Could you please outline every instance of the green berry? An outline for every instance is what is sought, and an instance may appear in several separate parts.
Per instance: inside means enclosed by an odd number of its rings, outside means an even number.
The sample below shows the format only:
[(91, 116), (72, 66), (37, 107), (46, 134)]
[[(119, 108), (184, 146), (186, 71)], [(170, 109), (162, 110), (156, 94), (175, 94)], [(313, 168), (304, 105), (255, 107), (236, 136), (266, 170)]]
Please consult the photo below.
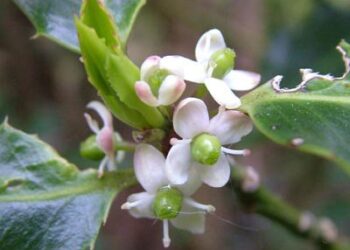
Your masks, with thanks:
[(220, 156), (221, 152), (221, 144), (218, 138), (214, 136), (209, 134), (204, 133), (199, 135), (194, 138), (191, 144), (191, 154), (195, 161), (204, 165), (214, 165), (218, 160)]
[(227, 48), (216, 51), (213, 55), (212, 54), (210, 61), (210, 65), (215, 68), (214, 69), (212, 73), (212, 77), (218, 78), (221, 79), (228, 73), (233, 69), (236, 55), (234, 51), (231, 49)]
[(84, 158), (97, 161), (102, 160), (105, 155), (98, 145), (97, 144), (96, 139), (96, 135), (91, 135), (80, 144), (80, 155)]
[(176, 217), (180, 211), (182, 207), (183, 196), (181, 192), (175, 188), (170, 187), (170, 186), (160, 188), (157, 193), (153, 202), (153, 211), (155, 215), (158, 219), (172, 219)]

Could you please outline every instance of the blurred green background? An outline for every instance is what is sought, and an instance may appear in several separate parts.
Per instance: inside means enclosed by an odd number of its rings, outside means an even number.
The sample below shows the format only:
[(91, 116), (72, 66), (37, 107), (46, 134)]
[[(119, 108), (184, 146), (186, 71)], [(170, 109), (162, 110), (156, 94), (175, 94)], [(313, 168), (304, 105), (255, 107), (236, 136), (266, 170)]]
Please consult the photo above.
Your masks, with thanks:
[[(324, 74), (342, 75), (344, 67), (335, 47), (342, 38), (350, 40), (350, 0), (296, 0), (292, 1), (274, 0), (149, 0), (137, 20), (128, 45), (129, 55), (139, 66), (147, 56), (155, 54), (159, 55), (178, 54), (193, 58), (196, 41), (203, 32), (214, 27), (222, 31), (228, 45), (237, 51), (237, 68), (260, 72), (264, 82), (279, 74), (284, 75), (283, 86), (294, 86), (300, 81), (299, 68), (311, 68)], [(76, 55), (43, 38), (29, 39), (36, 33), (30, 23), (10, 0), (0, 0), (0, 121), (7, 116), (12, 125), (30, 133), (35, 133), (59, 150), (61, 154), (81, 167), (96, 167), (96, 163), (81, 159), (78, 152), (80, 141), (90, 134), (83, 117), (86, 103), (97, 98), (95, 91), (87, 82), (83, 67)], [(249, 146), (253, 151), (253, 155), (239, 161), (254, 166), (260, 174), (264, 185), (299, 209), (313, 211), (316, 215), (330, 217), (337, 225), (341, 235), (350, 235), (350, 180), (339, 170), (327, 161), (275, 145), (256, 131), (239, 146)], [(283, 228), (257, 215), (247, 213), (241, 209), (230, 184), (225, 189), (215, 190), (204, 187), (196, 195), (199, 201), (217, 206), (217, 215), (208, 215), (205, 235), (194, 235), (171, 228), (172, 245), (170, 249), (300, 250), (316, 249), (313, 245), (292, 235)], [(98, 239), (96, 250), (129, 249), (162, 249), (161, 238), (161, 223), (143, 219), (136, 220), (120, 209), (120, 204), (125, 201), (127, 195), (141, 188), (124, 191), (114, 203), (107, 224), (103, 227)], [(126, 139), (130, 139), (130, 130), (116, 121), (116, 127)]]

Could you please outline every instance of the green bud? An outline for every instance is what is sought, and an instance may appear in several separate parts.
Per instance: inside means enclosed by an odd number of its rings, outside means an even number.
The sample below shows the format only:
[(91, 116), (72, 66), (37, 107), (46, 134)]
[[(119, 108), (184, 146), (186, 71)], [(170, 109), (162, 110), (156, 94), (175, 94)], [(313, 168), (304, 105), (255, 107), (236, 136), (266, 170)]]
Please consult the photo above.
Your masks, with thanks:
[(205, 165), (211, 165), (215, 164), (218, 160), (220, 156), (221, 152), (221, 144), (217, 137), (214, 136), (209, 134), (203, 133), (194, 138), (191, 144), (191, 154), (195, 161)]
[(151, 88), (152, 93), (156, 96), (158, 96), (158, 91), (161, 85), (164, 80), (169, 74), (169, 73), (167, 70), (163, 69), (157, 69), (148, 77), (147, 81)]
[(212, 75), (213, 77), (221, 79), (228, 73), (233, 69), (236, 55), (234, 51), (232, 49), (226, 48), (215, 52), (215, 53), (211, 56), (210, 63), (214, 68)]
[(80, 154), (83, 158), (91, 160), (99, 161), (99, 160), (103, 159), (104, 155), (104, 153), (97, 144), (96, 139), (96, 135), (91, 135), (80, 144)]
[(165, 186), (158, 190), (158, 191), (153, 202), (153, 211), (156, 217), (160, 219), (172, 219), (176, 217), (180, 211), (182, 207), (183, 197), (182, 193), (178, 190), (169, 186)]

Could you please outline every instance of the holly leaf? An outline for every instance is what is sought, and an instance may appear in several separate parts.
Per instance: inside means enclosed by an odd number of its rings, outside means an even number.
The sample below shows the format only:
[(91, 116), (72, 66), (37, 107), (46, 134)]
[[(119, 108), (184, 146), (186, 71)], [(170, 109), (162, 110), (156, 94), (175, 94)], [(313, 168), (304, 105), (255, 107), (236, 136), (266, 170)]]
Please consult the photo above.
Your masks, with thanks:
[(318, 155), (335, 162), (350, 175), (350, 149), (349, 145), (350, 139), (350, 79), (349, 75), (350, 61), (350, 46), (343, 40), (338, 47), (343, 56), (346, 68), (345, 74), (341, 77), (333, 77), (329, 75), (320, 75), (309, 70), (303, 70), (303, 82), (294, 89), (287, 90), (279, 88), (280, 77), (276, 77), (264, 85), (249, 93), (242, 98), (242, 103), (241, 110), (249, 114), (257, 128), (259, 130), (269, 138), (280, 144), (296, 148), (302, 151)]
[[(156, 108), (148, 106), (140, 101), (136, 95), (134, 88), (134, 84), (139, 78), (139, 69), (131, 62), (129, 58), (122, 54), (115, 54), (116, 63), (111, 64), (110, 56), (114, 53), (106, 44), (104, 39), (99, 38), (95, 30), (86, 25), (80, 20), (76, 18), (76, 23), (78, 31), (82, 54), (85, 67), (90, 81), (98, 91), (103, 100), (117, 118), (127, 124), (135, 128), (141, 129), (155, 127), (160, 127), (164, 125), (164, 119), (160, 112)], [(106, 67), (108, 66), (115, 66), (114, 68)]]
[[(79, 53), (80, 49), (74, 21), (74, 16), (78, 16), (81, 8), (82, 0), (52, 0), (48, 1), (38, 0), (13, 0), (32, 23), (36, 29), (37, 35), (46, 37), (54, 41), (67, 48)], [(134, 22), (139, 11), (146, 1), (144, 0), (105, 0), (105, 3), (117, 24), (119, 34), (118, 35), (124, 47)]]
[(23, 250), (40, 249), (64, 250), (69, 249), (75, 250), (92, 248), (96, 239), (101, 224), (105, 222), (111, 203), (118, 192), (124, 188), (135, 183), (135, 179), (131, 171), (120, 171), (112, 173), (106, 173), (102, 179), (97, 178), (97, 171), (91, 169), (80, 172), (77, 167), (63, 159), (49, 146), (41, 141), (35, 136), (29, 135), (13, 128), (5, 122), (0, 127), (0, 245), (0, 249), (19, 249)]

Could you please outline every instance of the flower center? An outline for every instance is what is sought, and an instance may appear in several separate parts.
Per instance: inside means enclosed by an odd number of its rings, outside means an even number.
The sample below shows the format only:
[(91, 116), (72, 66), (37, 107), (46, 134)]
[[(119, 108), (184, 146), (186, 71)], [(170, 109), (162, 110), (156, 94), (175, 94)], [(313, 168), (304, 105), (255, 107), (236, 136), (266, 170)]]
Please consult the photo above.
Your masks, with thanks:
[(164, 80), (169, 74), (169, 73), (167, 70), (163, 69), (156, 69), (149, 77), (147, 80), (147, 81), (151, 88), (152, 93), (156, 96), (158, 96), (158, 91), (161, 85)]
[(165, 187), (160, 188), (157, 193), (153, 202), (153, 211), (155, 215), (158, 219), (172, 219), (176, 217), (180, 211), (182, 207), (183, 197), (182, 193), (178, 190), (169, 186), (165, 186)]
[(191, 154), (195, 161), (205, 165), (214, 165), (218, 160), (220, 156), (221, 152), (221, 144), (218, 138), (212, 135), (206, 133), (202, 133), (194, 138), (191, 143)]
[(212, 77), (218, 78), (221, 79), (224, 77), (233, 69), (236, 55), (234, 51), (231, 49), (227, 48), (216, 51), (211, 57), (209, 63), (211, 68), (212, 66), (213, 68)]

